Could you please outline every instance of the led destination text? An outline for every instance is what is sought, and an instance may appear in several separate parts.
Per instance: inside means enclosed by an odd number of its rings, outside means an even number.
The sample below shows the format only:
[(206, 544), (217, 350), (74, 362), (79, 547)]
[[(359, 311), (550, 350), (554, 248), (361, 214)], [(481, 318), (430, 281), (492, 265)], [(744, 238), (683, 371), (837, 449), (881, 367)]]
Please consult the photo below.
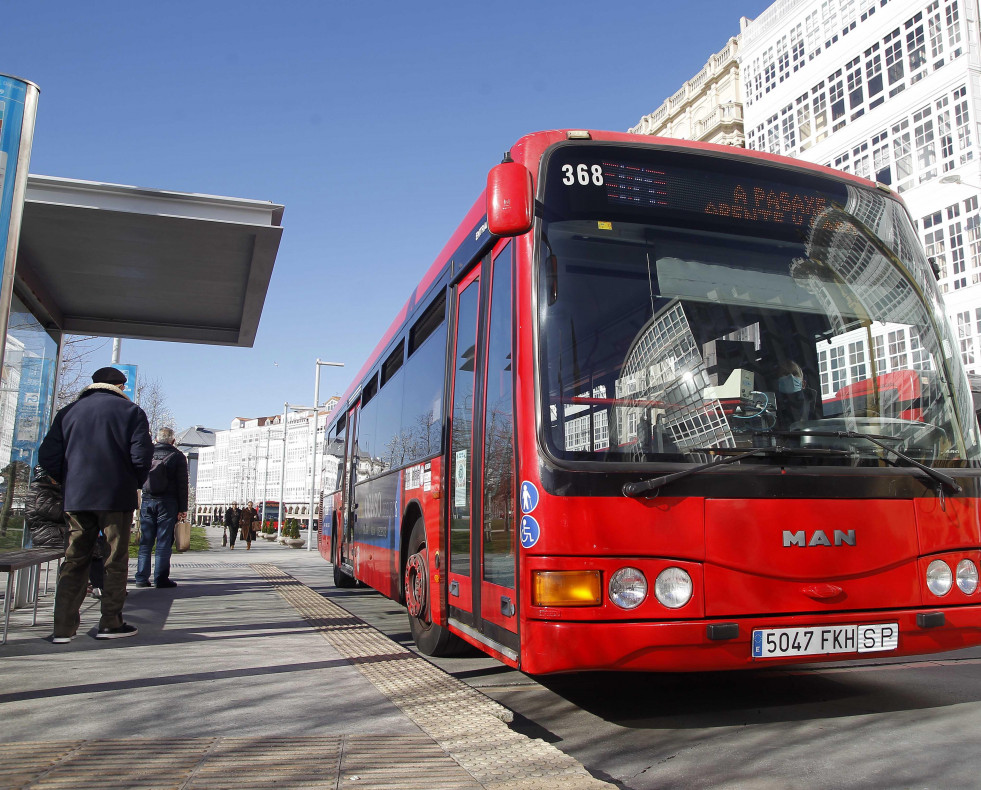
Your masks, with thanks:
[(737, 221), (806, 227), (830, 208), (832, 198), (818, 190), (790, 187), (785, 183), (767, 180), (730, 177), (725, 174), (697, 169), (646, 166), (639, 163), (618, 162), (606, 160), (599, 165), (582, 162), (562, 165), (560, 172), (562, 186), (582, 196), (598, 187), (604, 191), (608, 203), (641, 207), (664, 208), (717, 216)]
[(753, 187), (748, 190), (741, 185), (735, 185), (731, 200), (705, 203), (704, 211), (708, 214), (715, 214), (726, 217), (751, 221), (775, 223), (791, 223), (795, 225), (803, 225), (827, 207), (827, 199), (821, 195), (806, 195), (784, 191), (769, 190), (761, 187)]

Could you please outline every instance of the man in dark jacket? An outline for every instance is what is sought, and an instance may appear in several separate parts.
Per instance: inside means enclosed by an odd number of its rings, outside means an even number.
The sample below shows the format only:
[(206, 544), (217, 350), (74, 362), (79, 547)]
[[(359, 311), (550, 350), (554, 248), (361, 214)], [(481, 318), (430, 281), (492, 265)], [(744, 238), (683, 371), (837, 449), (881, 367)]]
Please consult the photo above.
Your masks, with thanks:
[(150, 467), (153, 450), (146, 414), (121, 391), (126, 376), (116, 368), (98, 369), (93, 375), (93, 384), (83, 390), (78, 399), (58, 412), (39, 450), (39, 462), (50, 475), (64, 487), (64, 506), (70, 529), (69, 546), (60, 572), (55, 604), (53, 642), (66, 644), (74, 637), (80, 621), (79, 609), (85, 597), (89, 567), (99, 533), (103, 531), (111, 551), (105, 565), (105, 581), (101, 603), (101, 618), (96, 638), (107, 639), (134, 636), (138, 630), (123, 621), (122, 611), (126, 595), (129, 538), (133, 512), (137, 505), (137, 491), (145, 481)]
[(170, 588), (178, 585), (169, 578), (175, 523), (186, 518), (188, 505), (188, 469), (186, 456), (174, 447), (176, 441), (173, 429), (163, 426), (157, 432), (150, 472), (144, 485), (140, 513), (140, 528), (141, 532), (135, 583), (135, 587), (150, 587), (150, 555), (156, 542), (154, 585), (158, 588)]
[(224, 526), (228, 533), (230, 550), (234, 550), (238, 529), (238, 522), (240, 511), (238, 507), (237, 502), (233, 502), (231, 507), (226, 510), (224, 516)]

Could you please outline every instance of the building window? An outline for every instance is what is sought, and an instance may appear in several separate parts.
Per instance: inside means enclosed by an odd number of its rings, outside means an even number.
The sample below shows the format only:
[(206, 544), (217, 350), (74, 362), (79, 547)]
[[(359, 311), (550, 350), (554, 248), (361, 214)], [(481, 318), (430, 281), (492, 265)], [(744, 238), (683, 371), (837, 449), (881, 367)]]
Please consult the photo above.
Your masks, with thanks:
[(897, 330), (888, 333), (887, 337), (888, 345), (888, 359), (890, 371), (905, 369), (907, 365), (906, 352), (907, 350), (905, 330)]
[[(906, 41), (910, 73), (913, 74), (924, 67), (927, 61), (926, 55), (924, 26), (922, 22), (922, 12), (905, 24), (907, 30)], [(916, 76), (912, 81), (916, 82)]]
[(957, 328), (961, 354), (964, 364), (970, 366), (974, 365), (973, 335), (972, 330), (971, 311), (957, 313), (956, 318)]
[(849, 371), (849, 375), (852, 382), (863, 380), (867, 377), (866, 366), (866, 347), (864, 342), (848, 343)]
[(921, 181), (936, 175), (936, 170), (932, 169), (936, 161), (936, 152), (933, 120), (930, 116), (931, 110), (929, 106), (914, 114), (914, 138), (917, 154), (917, 161)]
[(849, 102), (849, 108), (854, 109), (860, 105), (863, 100), (862, 71), (861, 63), (859, 58), (855, 58), (849, 65), (847, 69), (847, 83)]
[(832, 392), (837, 392), (847, 384), (847, 371), (845, 357), (845, 349), (842, 345), (837, 347), (832, 347), (829, 352), (830, 360), (831, 382), (831, 388)]
[(900, 31), (897, 29), (885, 37), (885, 59), (888, 78), (890, 85), (894, 85), (902, 79), (904, 75), (903, 61), (902, 56), (902, 41), (899, 37)]
[(818, 142), (826, 136), (827, 118), (827, 99), (824, 90), (824, 82), (812, 90), (812, 103), (814, 114), (814, 126)]
[(832, 113), (832, 120), (835, 121), (843, 117), (845, 113), (844, 90), (843, 81), (841, 77), (843, 71), (839, 70), (829, 77), (828, 98)]
[(951, 50), (951, 57), (955, 58), (962, 54), (962, 50), (958, 46), (961, 41), (961, 32), (959, 20), (959, 12), (956, 0), (947, 5), (946, 10), (946, 19), (948, 39), (948, 43)]
[(793, 152), (796, 147), (796, 135), (794, 125), (793, 113), (788, 113), (781, 119), (781, 127), (783, 146), (784, 152), (789, 153)]
[(909, 130), (909, 121), (905, 120), (892, 127), (893, 147), (893, 153), (896, 170), (896, 176), (899, 190), (905, 189), (909, 185), (908, 180), (912, 174), (911, 137)]

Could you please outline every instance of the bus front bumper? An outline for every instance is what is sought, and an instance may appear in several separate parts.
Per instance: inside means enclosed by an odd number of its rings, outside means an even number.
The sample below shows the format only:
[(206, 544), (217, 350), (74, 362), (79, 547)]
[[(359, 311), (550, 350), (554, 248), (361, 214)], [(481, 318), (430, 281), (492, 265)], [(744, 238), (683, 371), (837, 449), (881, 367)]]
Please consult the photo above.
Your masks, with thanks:
[[(781, 665), (883, 659), (949, 651), (981, 645), (981, 605), (860, 612), (771, 616), (712, 620), (657, 622), (575, 622), (527, 620), (522, 624), (521, 669), (529, 674), (598, 670), (689, 672), (762, 668)], [(899, 634), (892, 635), (889, 628), (865, 629), (871, 634), (885, 631), (888, 636), (877, 645), (873, 636), (867, 653), (852, 648), (849, 625), (857, 628), (877, 625), (897, 624)], [(780, 650), (821, 650), (822, 638), (829, 652), (781, 654)], [(758, 651), (777, 650), (776, 655), (754, 657), (754, 635)]]

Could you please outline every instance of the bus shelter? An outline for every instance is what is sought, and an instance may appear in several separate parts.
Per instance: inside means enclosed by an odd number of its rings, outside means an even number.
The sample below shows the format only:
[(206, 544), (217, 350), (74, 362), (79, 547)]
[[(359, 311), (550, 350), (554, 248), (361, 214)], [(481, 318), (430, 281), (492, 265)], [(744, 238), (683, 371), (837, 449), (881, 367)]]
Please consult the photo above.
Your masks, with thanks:
[(27, 186), (0, 382), (0, 550), (23, 545), (23, 497), (40, 443), (52, 415), (58, 365), (64, 335), (72, 334), (252, 347), (282, 235), (283, 206), (269, 202), (30, 175)]

